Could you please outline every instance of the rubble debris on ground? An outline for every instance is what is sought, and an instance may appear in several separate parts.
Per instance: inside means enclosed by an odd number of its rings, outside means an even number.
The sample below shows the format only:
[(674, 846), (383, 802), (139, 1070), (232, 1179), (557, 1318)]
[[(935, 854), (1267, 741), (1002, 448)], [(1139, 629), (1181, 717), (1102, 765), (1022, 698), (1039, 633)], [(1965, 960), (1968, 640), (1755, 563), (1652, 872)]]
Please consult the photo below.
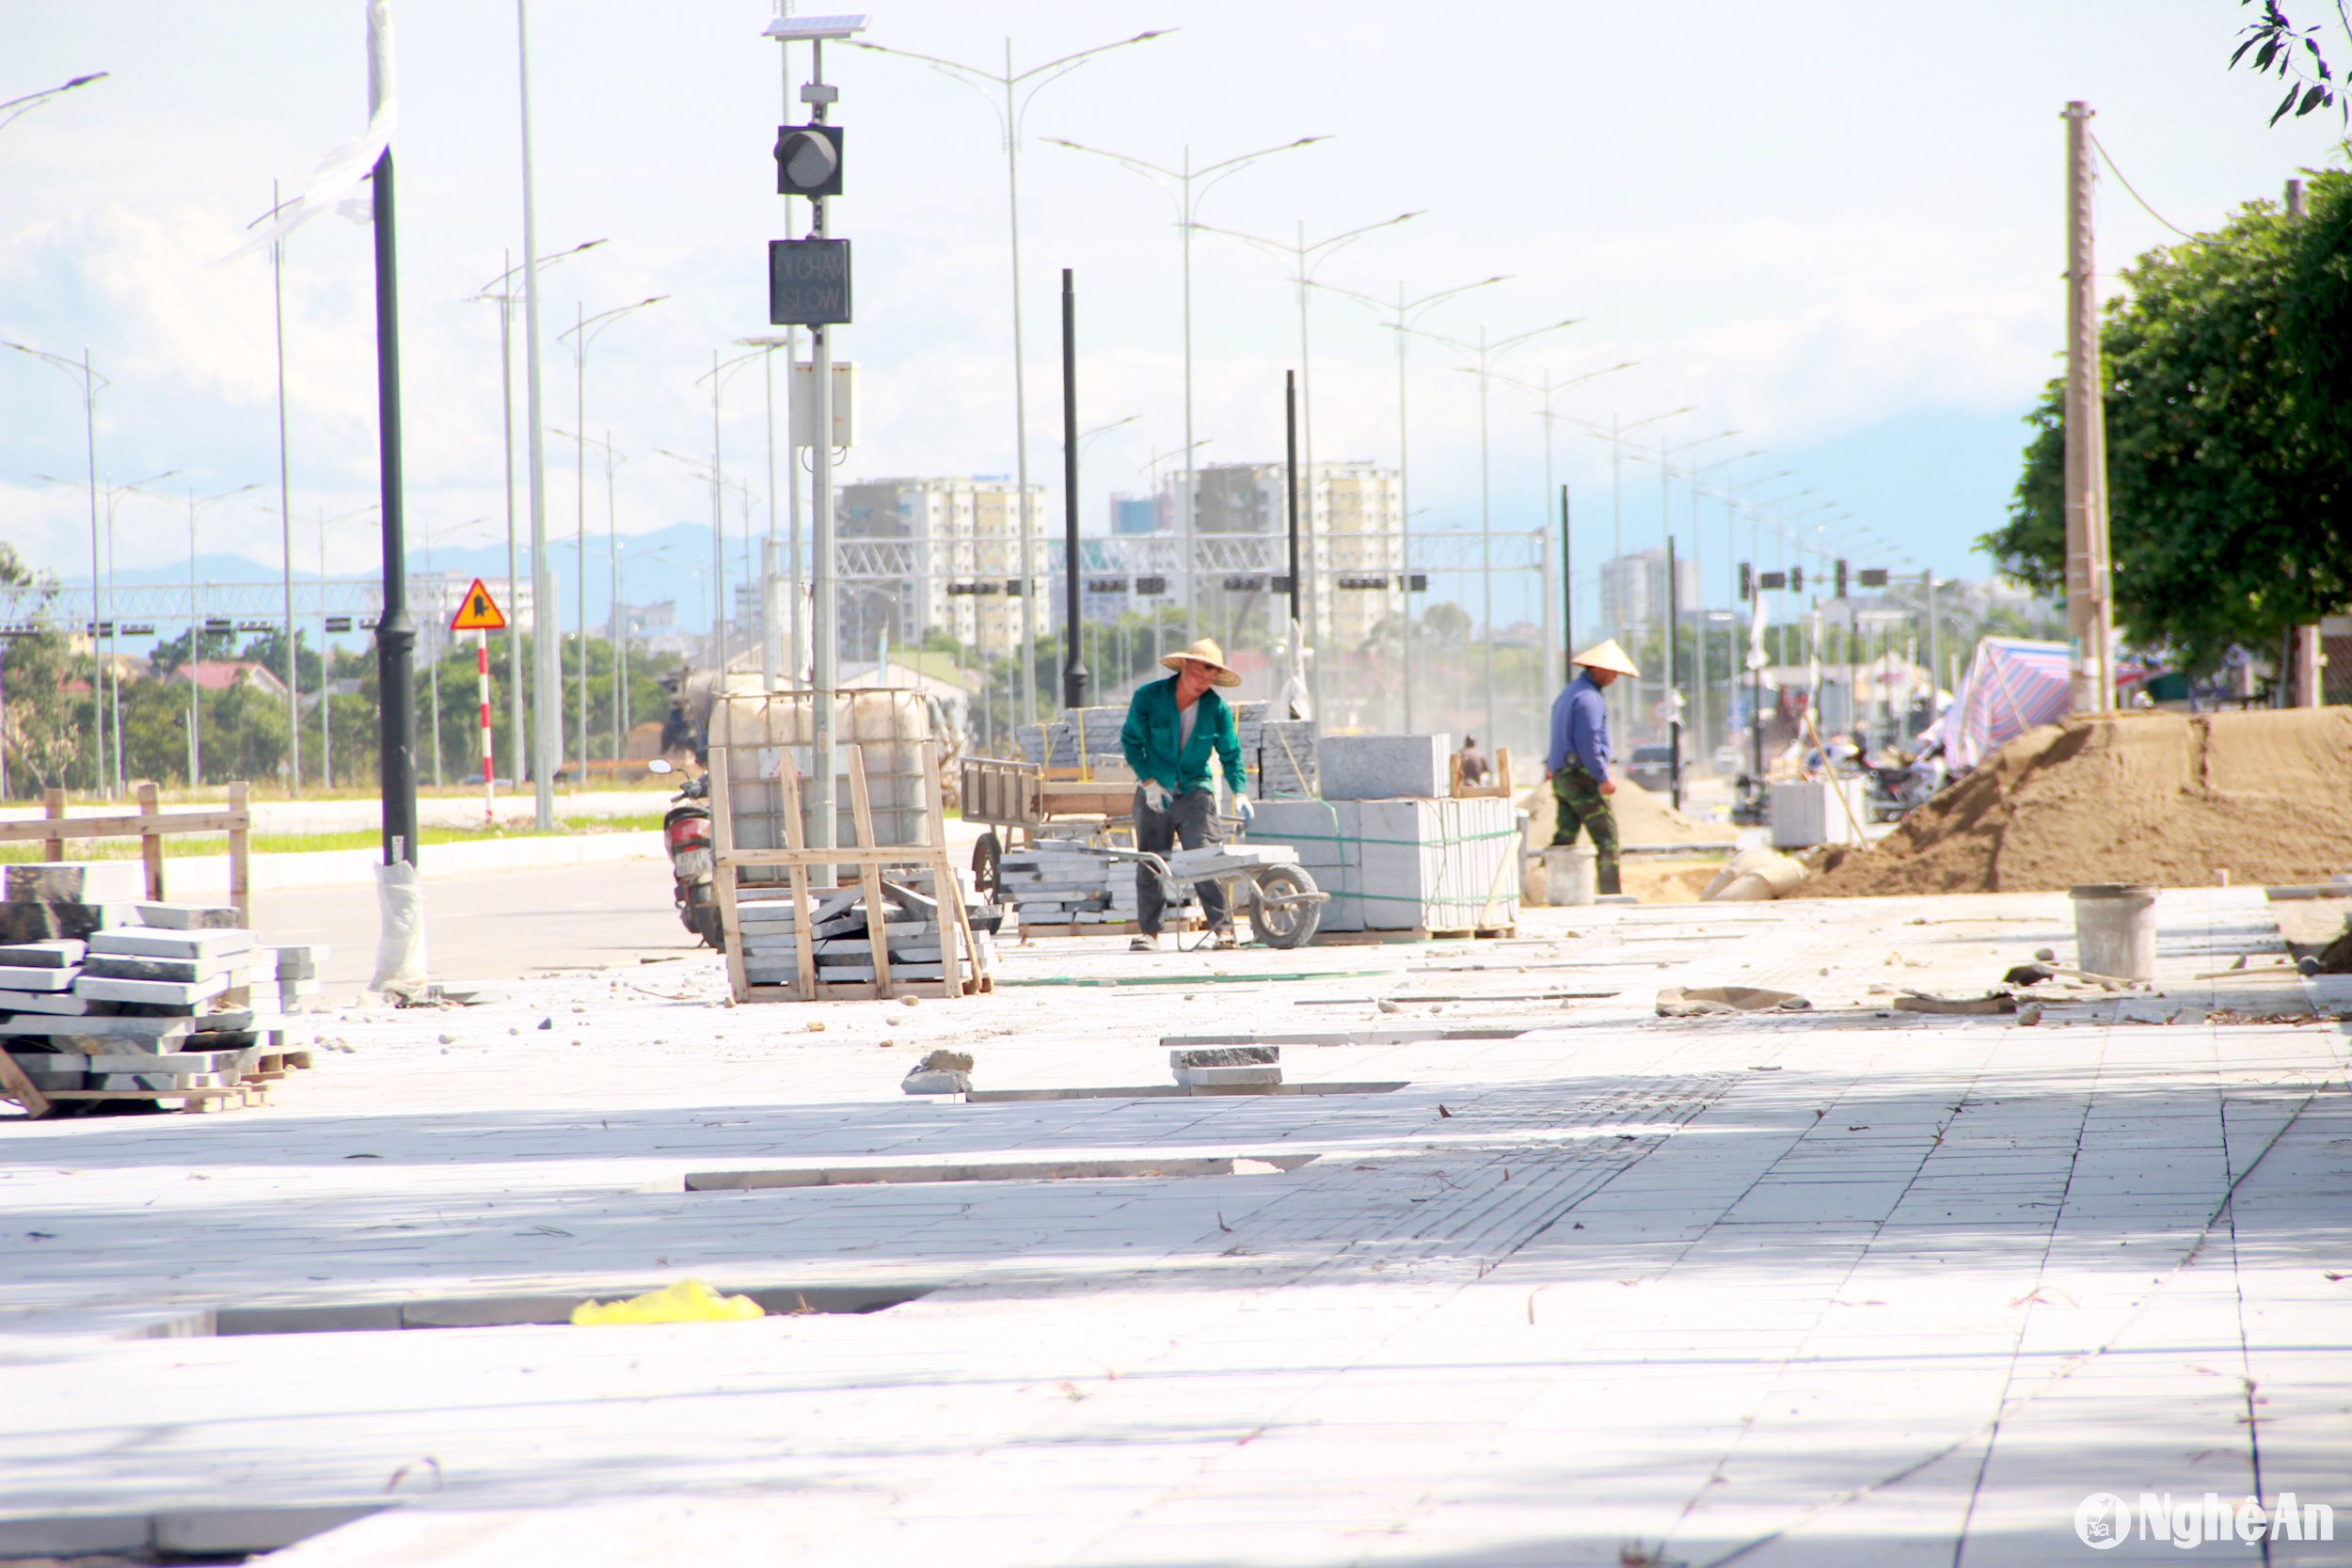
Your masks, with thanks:
[(970, 1053), (940, 1049), (929, 1053), (911, 1068), (901, 1082), (902, 1092), (912, 1095), (968, 1093), (972, 1087), (971, 1074), (976, 1061)]
[(172, 904), (118, 896), (143, 869), (131, 863), (44, 863), (8, 867), (0, 922), (9, 931), (76, 929), (75, 936), (11, 937), (0, 942), (0, 1045), (21, 1084), (50, 1102), (176, 1097), (195, 1106), (209, 1099), (238, 1098), (308, 1061), (308, 1053), (286, 1051), (282, 1016), (316, 999), (324, 947), (260, 945), (229, 907)]
[(1655, 1001), (1657, 1016), (1674, 1018), (1714, 1016), (1758, 1012), (1803, 1012), (1814, 1010), (1812, 1002), (1798, 994), (1771, 989), (1742, 986), (1674, 988), (1661, 988)]
[(1997, 751), (1967, 776), (1908, 816), (1896, 832), (1871, 849), (1824, 849), (1798, 897), (2064, 890), (2082, 884), (2137, 882), (2167, 887), (2214, 886), (2225, 872), (2236, 882), (2297, 883), (2352, 863), (2352, 707), (2185, 714), (2166, 712), (2088, 715), (2027, 731)]
[(1917, 991), (1908, 991), (1896, 997), (1892, 1004), (1895, 1010), (1925, 1014), (1974, 1016), (1994, 1016), (2013, 1014), (2018, 1011), (2018, 1000), (2007, 991), (1994, 990), (1977, 997), (1947, 997)]

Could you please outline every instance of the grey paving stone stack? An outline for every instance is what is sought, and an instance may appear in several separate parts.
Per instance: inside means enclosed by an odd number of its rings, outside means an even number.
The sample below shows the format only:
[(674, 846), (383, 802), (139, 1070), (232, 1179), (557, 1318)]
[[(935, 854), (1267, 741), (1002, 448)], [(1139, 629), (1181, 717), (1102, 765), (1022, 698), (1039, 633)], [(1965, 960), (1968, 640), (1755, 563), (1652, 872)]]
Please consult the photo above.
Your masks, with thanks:
[(1449, 737), (1438, 734), (1402, 736), (1336, 736), (1325, 737), (1317, 751), (1322, 798), (1329, 801), (1445, 797), (1450, 791)]
[(1003, 856), (999, 870), (1000, 896), (1012, 905), (1023, 926), (1085, 926), (1124, 924), (1137, 919), (1136, 877), (1134, 864), (1119, 863), (1079, 842), (1048, 840)]
[[(895, 979), (937, 981), (958, 973), (963, 958), (961, 931), (951, 914), (944, 920), (933, 877), (920, 873), (883, 879), (882, 939)], [(815, 896), (808, 914), (816, 975), (820, 984), (873, 980), (877, 975), (863, 889), (850, 886)], [(789, 891), (738, 896), (736, 935), (750, 985), (797, 984), (800, 937)], [(965, 901), (980, 972), (992, 973), (995, 957), (993, 932), (1001, 913), (973, 892), (968, 874), (959, 869), (954, 894)]]
[(1381, 930), (1493, 928), (1517, 924), (1519, 890), (1516, 815), (1510, 800), (1495, 798), (1464, 800), (1403, 798), (1381, 800), (1271, 800), (1259, 807), (1251, 838), (1291, 846), (1321, 889), (1332, 895), (1322, 911), (1319, 929), (1338, 933)]
[(1258, 726), (1255, 741), (1245, 738), (1242, 746), (1252, 774), (1254, 798), (1260, 800), (1286, 798), (1314, 798), (1319, 794), (1319, 746), (1315, 723), (1309, 720), (1266, 720)]
[[(109, 914), (84, 938), (39, 938), (0, 942), (0, 1047), (40, 1089), (158, 1093), (231, 1087), (256, 1069), (259, 1057), (285, 1049), (279, 1020), (290, 969), (298, 995), (314, 987), (324, 947), (258, 948), (230, 908), (110, 901), (118, 867), (102, 862), (93, 867), (10, 867), (5, 908), (102, 909)], [(117, 912), (135, 912), (136, 920), (115, 920)]]

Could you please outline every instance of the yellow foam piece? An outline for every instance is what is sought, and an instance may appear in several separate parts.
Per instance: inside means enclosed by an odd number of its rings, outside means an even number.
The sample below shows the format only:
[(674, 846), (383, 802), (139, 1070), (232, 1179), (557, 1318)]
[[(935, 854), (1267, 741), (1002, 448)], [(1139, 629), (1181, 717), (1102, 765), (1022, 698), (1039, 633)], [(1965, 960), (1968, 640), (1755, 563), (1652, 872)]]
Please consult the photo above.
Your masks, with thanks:
[(590, 1300), (574, 1308), (570, 1319), (573, 1325), (647, 1324), (754, 1320), (765, 1316), (765, 1309), (753, 1297), (723, 1295), (703, 1281), (688, 1278), (656, 1291), (606, 1303)]

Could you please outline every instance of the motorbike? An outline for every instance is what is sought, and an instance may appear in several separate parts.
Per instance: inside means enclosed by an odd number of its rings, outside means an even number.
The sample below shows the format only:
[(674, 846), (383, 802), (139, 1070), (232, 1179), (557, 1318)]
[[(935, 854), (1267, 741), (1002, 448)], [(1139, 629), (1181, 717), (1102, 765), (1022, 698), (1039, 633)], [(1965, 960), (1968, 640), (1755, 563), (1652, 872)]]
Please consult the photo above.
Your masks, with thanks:
[[(710, 809), (707, 803), (707, 773), (684, 779), (664, 818), (663, 834), (675, 879), (674, 898), (682, 926), (713, 950), (724, 951), (724, 936), (718, 901)], [(676, 769), (665, 759), (656, 758), (647, 765), (650, 771), (664, 775)]]

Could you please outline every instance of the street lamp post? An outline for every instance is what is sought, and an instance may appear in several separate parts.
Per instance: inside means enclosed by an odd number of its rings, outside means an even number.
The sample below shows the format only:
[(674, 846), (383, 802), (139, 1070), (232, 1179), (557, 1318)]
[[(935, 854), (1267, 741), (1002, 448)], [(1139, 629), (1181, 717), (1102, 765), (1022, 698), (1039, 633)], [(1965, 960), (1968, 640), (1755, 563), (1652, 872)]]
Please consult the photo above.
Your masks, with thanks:
[(1184, 434), (1182, 505), (1180, 522), (1185, 592), (1186, 637), (1197, 637), (1197, 567), (1195, 541), (1196, 501), (1191, 452), (1199, 443), (1194, 435), (1191, 245), (1200, 207), (1216, 185), (1264, 157), (1329, 140), (1329, 135), (1312, 135), (1194, 168), (1188, 145), (1184, 147), (1181, 167), (1173, 170), (1139, 158), (1110, 152), (1060, 138), (1047, 138), (1052, 144), (1107, 159), (1153, 182), (1175, 200), (1182, 252)]
[[(606, 543), (612, 573), (608, 615), (608, 633), (614, 654), (613, 745), (612, 756), (617, 762), (623, 754), (626, 727), (627, 660), (626, 656), (626, 624), (621, 611), (620, 546), (617, 533), (615, 493), (615, 466), (628, 459), (616, 453), (608, 430), (604, 436), (590, 442), (602, 448), (606, 464), (608, 523)], [(586, 652), (583, 610), (581, 656), (584, 669)], [(583, 607), (585, 571), (584, 557), (580, 564)], [(558, 436), (575, 434), (556, 430)]]
[(1483, 722), (1492, 738), (1497, 721), (1494, 662), (1494, 629), (1492, 594), (1489, 408), (1489, 382), (1497, 376), (1496, 360), (1536, 338), (1578, 324), (1577, 319), (1564, 319), (1491, 341), (1483, 323), (1475, 344), (1416, 326), (1406, 330), (1476, 356), (1476, 365), (1457, 368), (1479, 378), (1481, 483), (1481, 567), (1483, 600), (1484, 682)]
[[(596, 336), (622, 317), (666, 300), (670, 295), (653, 296), (587, 317), (583, 306), (576, 306), (576, 326), (558, 334), (558, 341), (574, 340), (576, 391), (576, 535), (585, 546), (585, 471), (584, 370), (586, 351)], [(584, 556), (576, 588), (576, 635), (578, 639), (579, 671), (577, 685), (579, 709), (578, 732), (583, 784), (588, 768), (587, 716), (587, 660)]]
[[(176, 468), (127, 483), (103, 485), (104, 503), (104, 600), (103, 605), (94, 577), (92, 600), (92, 649), (96, 654), (98, 628), (103, 623), (109, 651), (106, 676), (109, 714), (93, 716), (97, 725), (101, 776), (119, 796), (124, 786), (120, 723), (119, 625), (111, 610), (118, 561), (114, 539), (115, 499), (125, 492), (150, 495), (161, 499), (173, 499), (146, 488), (181, 473)], [(50, 483), (78, 488), (83, 483), (40, 473), (33, 478)], [(105, 747), (110, 730), (113, 743), (113, 768), (103, 767)], [(93, 687), (93, 697), (96, 702), (99, 690)]]
[(106, 78), (111, 74), (106, 71), (99, 71), (75, 77), (57, 87), (0, 103), (0, 130), (65, 93)]
[[(738, 346), (760, 350), (765, 386), (765, 420), (768, 477), (769, 546), (778, 544), (776, 509), (777, 484), (773, 395), (772, 355), (776, 347), (787, 348), (787, 374), (793, 374), (797, 330), (781, 335), (756, 335), (736, 340)], [(774, 690), (788, 662), (780, 648), (771, 565), (763, 568), (760, 578), (762, 662), (763, 687)], [(788, 663), (797, 668), (799, 605), (799, 484), (795, 467), (789, 499), (790, 555), (787, 582), (791, 599), (788, 634), (792, 651)], [(787, 467), (798, 463), (787, 441)]]
[[(94, 409), (96, 390), (112, 383), (93, 372), (87, 347), (80, 362), (10, 341), (0, 340), (1, 343), (81, 379), (85, 410), (87, 471), (87, 483), (89, 500), (92, 600), (91, 643), (96, 650), (100, 583), (100, 547), (99, 486), (95, 456)], [(94, 795), (103, 794), (103, 760), (94, 750), (92, 784)], [(35, 99), (44, 99), (95, 78), (83, 78), (45, 94), (33, 95)], [(18, 111), (19, 115), (40, 105), (21, 99), (29, 105)]]
[[(517, 298), (511, 280), (524, 268), (512, 262), (511, 251), (502, 254), (507, 268), (467, 301), (497, 303), (500, 322), (505, 501), (507, 534), (506, 607), (511, 628), (508, 634), (512, 748), (518, 778), (532, 766), (525, 759), (534, 755), (526, 739), (526, 684), (523, 678), (521, 624), (517, 589), (517, 550), (515, 485), (511, 326), (512, 311)], [(540, 270), (608, 243), (599, 237), (539, 260)], [(539, 618), (547, 607), (536, 602), (538, 590), (534, 586), (533, 635), (544, 636)]]
[[(1544, 506), (1548, 509), (1556, 491), (1553, 475), (1553, 436), (1556, 420), (1561, 417), (1552, 406), (1557, 394), (1603, 376), (1634, 367), (1639, 362), (1626, 361), (1562, 382), (1554, 382), (1549, 366), (1540, 384), (1500, 375), (1496, 378), (1541, 398), (1538, 415), (1545, 432), (1545, 456)], [(1554, 662), (1564, 655), (1552, 626), (1552, 597), (1548, 591), (1542, 594), (1544, 656), (1542, 665), (1544, 690), (1555, 691), (1565, 678)], [(1549, 529), (1540, 531), (1546, 558), (1542, 568), (1546, 583), (1552, 579), (1549, 562), (1550, 534)], [(1563, 595), (1569, 591), (1567, 569), (1567, 538), (1563, 534)], [(1564, 613), (1573, 618), (1563, 598)]]
[[(1195, 224), (1197, 228), (1241, 241), (1262, 251), (1292, 261), (1299, 318), (1300, 354), (1297, 393), (1300, 460), (1292, 483), (1298, 483), (1303, 473), (1304, 497), (1292, 497), (1293, 509), (1303, 515), (1308, 546), (1305, 564), (1296, 565), (1303, 577), (1293, 579), (1292, 606), (1304, 606), (1300, 630), (1293, 635), (1304, 637), (1307, 625), (1329, 615), (1319, 590), (1310, 589), (1316, 526), (1313, 499), (1316, 491), (1311, 417), (1311, 388), (1308, 291), (1315, 282), (1314, 272), (1324, 261), (1365, 235), (1404, 223), (1425, 214), (1416, 210), (1331, 235), (1311, 245), (1307, 240), (1303, 218), (1298, 220), (1295, 242), (1280, 242), (1215, 226)], [(1319, 713), (1319, 666), (1309, 665), (1311, 702)]]
[(326, 624), (324, 587), (327, 577), (326, 547), (326, 530), (333, 525), (357, 518), (380, 510), (380, 503), (371, 503), (330, 518), (321, 513), (318, 522), (319, 576), (322, 586), (321, 644), (322, 673), (320, 687), (320, 703), (322, 726), (321, 785), (331, 792), (333, 785), (331, 765), (331, 653), (326, 641), (329, 634)]
[[(1394, 317), (1382, 323), (1396, 335), (1398, 369), (1399, 463), (1396, 558), (1400, 604), (1408, 640), (1411, 616), (1410, 520), (1406, 368), (1408, 339), (1421, 317), (1433, 308), (1470, 291), (1506, 281), (1509, 275), (1498, 275), (1471, 283), (1434, 292), (1408, 302), (1401, 279), (1393, 308), (1388, 301), (1320, 281), (1313, 285), (1337, 293), (1378, 312), (1393, 309)], [(1401, 684), (1403, 731), (1413, 731), (1410, 673)]]
[[(1030, 515), (1025, 419), (1025, 380), (1022, 310), (1018, 182), (1018, 150), (1025, 116), (1039, 91), (1101, 54), (1168, 35), (1177, 29), (1155, 29), (1068, 55), (1017, 73), (1012, 69), (1012, 40), (1005, 40), (1005, 70), (998, 72), (935, 56), (855, 40), (849, 40), (853, 47), (923, 63), (977, 90), (999, 119), (1008, 162), (1016, 433), (1016, 514), (1024, 583), (1022, 614), (1024, 641), (1034, 647), (1035, 545)], [(1024, 719), (1033, 717), (1033, 663), (1025, 652), (1016, 661)], [(1002, 90), (1005, 103), (998, 109), (989, 89)]]
[[(722, 690), (727, 667), (723, 507), (724, 485), (721, 427), (723, 388), (731, 372), (755, 360), (765, 360), (768, 351), (764, 346), (722, 362), (719, 350), (713, 349), (713, 369), (695, 380), (698, 387), (707, 381), (711, 389), (712, 456), (706, 470), (711, 483), (712, 514), (713, 587), (712, 595), (715, 663)], [(667, 451), (662, 453), (692, 465), (696, 461)], [(819, 432), (819, 439), (828, 438), (830, 432)]]
[(1696, 655), (1692, 689), (1692, 715), (1691, 730), (1694, 739), (1694, 757), (1704, 753), (1711, 766), (1712, 751), (1708, 744), (1707, 705), (1708, 628), (1703, 564), (1703, 536), (1699, 511), (1703, 476), (1714, 470), (1750, 461), (1764, 454), (1763, 449), (1754, 449), (1737, 455), (1692, 467), (1690, 470), (1692, 537), (1692, 556), (1696, 592), (1694, 633)]

